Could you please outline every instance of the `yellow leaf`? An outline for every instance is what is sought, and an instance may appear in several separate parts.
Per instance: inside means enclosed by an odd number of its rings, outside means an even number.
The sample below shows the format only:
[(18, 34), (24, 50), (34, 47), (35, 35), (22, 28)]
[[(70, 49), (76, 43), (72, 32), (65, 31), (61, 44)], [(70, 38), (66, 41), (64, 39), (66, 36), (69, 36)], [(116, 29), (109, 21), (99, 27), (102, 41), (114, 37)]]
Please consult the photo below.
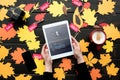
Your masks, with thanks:
[(106, 43), (107, 44), (102, 47), (107, 50), (105, 51), (107, 52), (112, 52), (113, 50), (113, 42), (111, 42), (107, 40)]
[(16, 0), (0, 0), (0, 5), (8, 7), (10, 6), (14, 6), (16, 4), (14, 3), (18, 1)]
[(17, 33), (19, 38), (20, 36), (20, 41), (34, 41), (36, 37), (35, 33), (33, 32), (35, 31), (30, 32), (28, 29), (28, 26), (24, 25), (23, 28), (19, 28), (19, 30)]
[(30, 16), (30, 12), (26, 11), (25, 12), (24, 10), (25, 14), (23, 18), (23, 20), (25, 20), (29, 18)]
[(18, 7), (22, 9), (27, 5), (24, 4), (22, 4), (18, 6)]
[(39, 9), (39, 1), (33, 8), (33, 10), (35, 10)]
[(3, 78), (8, 78), (8, 76), (10, 76), (14, 74), (14, 70), (13, 72), (14, 69), (11, 67), (11, 63), (5, 63), (7, 64), (0, 63), (0, 76), (3, 76)]
[(34, 60), (36, 64), (37, 68), (32, 71), (36, 71), (34, 72), (41, 75), (43, 75), (43, 74), (45, 70), (44, 61), (42, 60), (38, 60), (36, 57)]
[(32, 76), (29, 75), (25, 76), (25, 74), (22, 74), (20, 75), (16, 77), (15, 76), (15, 80), (31, 80)]
[(111, 65), (106, 67), (107, 71), (107, 74), (111, 76), (116, 76), (119, 70), (119, 68), (115, 67), (115, 64), (113, 62)]
[(91, 52), (88, 54), (88, 58), (87, 56), (83, 56), (86, 63), (88, 65), (92, 67), (93, 67), (93, 64), (96, 64), (98, 60), (97, 58), (94, 58), (94, 56), (92, 52)]
[(65, 79), (65, 75), (63, 69), (61, 68), (57, 68), (53, 69), (55, 70), (54, 78), (59, 78), (56, 80), (60, 80)]
[(102, 63), (102, 66), (105, 66), (112, 61), (110, 54), (100, 54), (100, 58), (101, 58), (99, 61), (101, 65)]
[(88, 25), (95, 25), (96, 20), (97, 20), (95, 16), (96, 12), (94, 9), (93, 12), (90, 8), (86, 9), (86, 7), (83, 12), (82, 18), (84, 19), (87, 24), (88, 22)]
[(115, 2), (114, 2), (111, 0), (102, 0), (102, 3), (99, 3), (98, 8), (98, 12), (103, 15), (105, 14), (112, 13), (114, 12)]
[(38, 41), (32, 40), (34, 41), (26, 42), (29, 49), (30, 50), (36, 50), (40, 48), (40, 41)]
[[(0, 20), (3, 21), (6, 17), (6, 19), (9, 18), (6, 14), (7, 14), (8, 10), (3, 7), (3, 8), (0, 9)], [(7, 0), (3, 0), (1, 1), (5, 1)]]
[(85, 42), (82, 38), (82, 41), (81, 39), (79, 43), (80, 45), (81, 51), (84, 52), (88, 52), (88, 48), (87, 47), (89, 46), (89, 42)]
[(9, 53), (9, 49), (5, 48), (4, 46), (0, 46), (0, 60), (3, 59), (5, 59), (6, 55), (7, 57)]
[(120, 31), (117, 29), (118, 28), (113, 25), (115, 24), (111, 24), (109, 25), (108, 25), (104, 27), (103, 26), (104, 31), (106, 34), (107, 38), (112, 38), (112, 40), (117, 40), (115, 39), (120, 38)]
[(52, 3), (47, 10), (48, 11), (49, 11), (51, 15), (52, 13), (53, 18), (54, 17), (60, 16), (59, 17), (63, 14), (64, 14), (63, 7), (65, 6), (61, 1), (60, 4), (56, 1), (53, 1), (53, 5)]

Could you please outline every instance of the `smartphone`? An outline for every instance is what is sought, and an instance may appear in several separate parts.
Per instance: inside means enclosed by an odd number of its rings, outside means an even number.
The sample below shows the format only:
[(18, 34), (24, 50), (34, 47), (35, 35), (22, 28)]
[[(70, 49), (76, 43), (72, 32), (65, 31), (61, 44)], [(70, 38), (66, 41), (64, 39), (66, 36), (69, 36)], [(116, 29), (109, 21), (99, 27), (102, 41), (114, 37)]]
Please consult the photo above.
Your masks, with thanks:
[(25, 62), (26, 68), (27, 66), (28, 71), (32, 71), (33, 69), (37, 68), (37, 67), (31, 54), (30, 51), (26, 51), (28, 52), (24, 52), (22, 55), (23, 58)]

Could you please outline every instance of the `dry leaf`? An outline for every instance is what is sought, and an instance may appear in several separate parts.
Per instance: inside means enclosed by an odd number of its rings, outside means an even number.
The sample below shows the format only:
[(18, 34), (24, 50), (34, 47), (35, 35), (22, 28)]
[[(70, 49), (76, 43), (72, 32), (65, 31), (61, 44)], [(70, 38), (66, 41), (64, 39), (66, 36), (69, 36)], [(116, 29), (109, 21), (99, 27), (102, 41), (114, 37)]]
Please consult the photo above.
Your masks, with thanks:
[(41, 75), (43, 75), (43, 74), (45, 70), (44, 60), (40, 60), (36, 58), (34, 58), (34, 60), (36, 64), (37, 68), (32, 71), (36, 71), (34, 72)]
[(9, 49), (5, 48), (7, 47), (1, 46), (0, 47), (0, 60), (5, 59), (6, 55), (7, 57), (9, 53)]
[(27, 27), (25, 24), (23, 28), (19, 28), (19, 30), (17, 33), (19, 38), (20, 36), (20, 41), (34, 41), (36, 37), (35, 33), (33, 32), (35, 31), (30, 32), (28, 29), (28, 25)]
[(0, 0), (0, 5), (8, 7), (10, 6), (14, 6), (16, 4), (14, 3), (18, 1), (16, 0)]
[(60, 4), (56, 1), (51, 2), (54, 4), (51, 4), (47, 10), (48, 11), (50, 12), (50, 15), (51, 13), (53, 17), (58, 17), (56, 16), (60, 17), (63, 13), (64, 15), (63, 7), (65, 6), (61, 1)]
[(12, 28), (8, 31), (5, 30), (6, 25), (4, 24), (3, 24), (1, 29), (0, 27), (0, 38), (3, 40), (10, 40), (10, 39), (15, 37), (16, 35), (16, 30), (15, 32), (14, 28)]
[(97, 58), (94, 58), (94, 56), (92, 52), (91, 51), (88, 55), (88, 58), (87, 56), (83, 56), (86, 63), (88, 65), (92, 67), (93, 67), (93, 64), (95, 64), (99, 61), (98, 60)]
[(97, 79), (102, 77), (101, 73), (100, 75), (100, 70), (98, 69), (93, 68), (90, 72), (90, 73), (92, 80), (97, 80)]
[(58, 78), (56, 79), (59, 80), (65, 79), (65, 74), (62, 68), (55, 68), (54, 71), (55, 69), (54, 78)]
[(13, 53), (11, 53), (12, 59), (16, 62), (14, 63), (19, 64), (24, 61), (22, 56), (22, 52), (23, 53), (27, 51), (25, 49), (17, 48), (16, 51), (15, 49)]
[[(0, 9), (0, 19), (2, 21), (5, 19), (9, 18), (6, 14), (7, 14), (8, 10), (6, 9), (4, 7)], [(4, 0), (2, 0), (3, 2)], [(5, 1), (6, 1), (6, 0)]]
[(112, 38), (112, 40), (116, 40), (116, 39), (120, 38), (120, 32), (117, 28), (117, 26), (116, 28), (114, 24), (109, 24), (111, 25), (108, 25), (104, 27), (103, 26), (104, 31), (106, 34), (107, 38)]
[(107, 44), (103, 46), (103, 49), (106, 49), (106, 53), (114, 51), (113, 50), (113, 42), (107, 40), (106, 43)]
[(84, 19), (87, 24), (88, 22), (88, 25), (93, 25), (91, 26), (95, 25), (96, 21), (97, 21), (97, 17), (95, 17), (96, 11), (94, 9), (93, 12), (90, 8), (86, 9), (86, 7), (83, 12), (82, 18)]
[(103, 15), (106, 14), (115, 12), (114, 11), (115, 5), (116, 3), (114, 1), (110, 0), (102, 0), (102, 3), (99, 3), (98, 8), (98, 12)]
[(87, 47), (89, 46), (89, 42), (85, 42), (83, 38), (82, 41), (81, 39), (79, 43), (80, 45), (81, 51), (84, 52), (88, 52), (88, 48)]
[(101, 65), (102, 63), (102, 66), (106, 66), (108, 64), (112, 61), (110, 54), (100, 54), (100, 58), (101, 58), (99, 61)]
[(15, 80), (31, 80), (32, 76), (29, 75), (25, 76), (25, 74), (20, 74), (19, 76), (15, 77)]
[(59, 66), (59, 67), (63, 68), (64, 72), (65, 71), (71, 70), (72, 66), (72, 63), (70, 59), (64, 58), (63, 57), (62, 62)]
[(0, 76), (3, 76), (3, 78), (8, 78), (10, 76), (14, 74), (14, 70), (11, 66), (11, 63), (8, 63), (4, 64), (0, 62)]
[(115, 67), (115, 64), (113, 62), (110, 66), (106, 66), (107, 74), (111, 76), (117, 76), (117, 74), (119, 70), (119, 68)]

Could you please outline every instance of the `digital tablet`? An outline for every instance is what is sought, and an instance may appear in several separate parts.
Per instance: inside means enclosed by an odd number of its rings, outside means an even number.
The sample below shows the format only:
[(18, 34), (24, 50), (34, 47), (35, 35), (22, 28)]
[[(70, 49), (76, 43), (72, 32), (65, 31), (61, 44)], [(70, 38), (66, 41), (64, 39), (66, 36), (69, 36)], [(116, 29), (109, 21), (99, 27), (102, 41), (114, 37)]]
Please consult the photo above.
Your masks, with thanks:
[(43, 31), (45, 39), (49, 52), (50, 55), (52, 60), (60, 58), (65, 57), (72, 55), (73, 55), (73, 49), (72, 44), (70, 31), (69, 26), (69, 24), (67, 20), (63, 20), (65, 21), (61, 21), (48, 24), (42, 26)]

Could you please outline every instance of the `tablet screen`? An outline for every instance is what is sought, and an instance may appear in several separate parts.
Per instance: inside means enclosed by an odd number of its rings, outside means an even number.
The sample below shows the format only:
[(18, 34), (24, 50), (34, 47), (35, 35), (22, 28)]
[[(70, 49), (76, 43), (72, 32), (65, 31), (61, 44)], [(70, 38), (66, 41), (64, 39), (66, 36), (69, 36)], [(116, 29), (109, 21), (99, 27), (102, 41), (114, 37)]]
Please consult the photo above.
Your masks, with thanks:
[(51, 56), (53, 56), (59, 54), (68, 52), (72, 51), (72, 49), (70, 41), (69, 33), (67, 28), (67, 24), (60, 24), (62, 25), (58, 25), (54, 27), (46, 28), (45, 30), (46, 36), (48, 43), (49, 48), (50, 50)]

